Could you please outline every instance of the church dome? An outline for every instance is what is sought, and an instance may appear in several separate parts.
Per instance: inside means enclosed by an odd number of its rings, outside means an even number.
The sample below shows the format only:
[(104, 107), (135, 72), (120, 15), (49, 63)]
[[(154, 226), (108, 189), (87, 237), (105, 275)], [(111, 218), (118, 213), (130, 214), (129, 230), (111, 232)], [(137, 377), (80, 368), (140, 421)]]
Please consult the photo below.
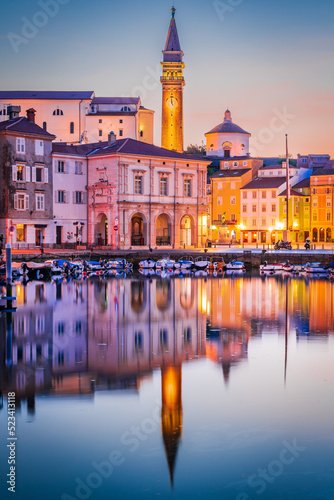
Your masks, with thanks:
[(245, 134), (250, 136), (251, 134), (232, 122), (231, 112), (227, 109), (225, 112), (224, 122), (218, 125), (214, 128), (205, 134), (205, 135), (209, 134), (222, 133), (232, 133)]

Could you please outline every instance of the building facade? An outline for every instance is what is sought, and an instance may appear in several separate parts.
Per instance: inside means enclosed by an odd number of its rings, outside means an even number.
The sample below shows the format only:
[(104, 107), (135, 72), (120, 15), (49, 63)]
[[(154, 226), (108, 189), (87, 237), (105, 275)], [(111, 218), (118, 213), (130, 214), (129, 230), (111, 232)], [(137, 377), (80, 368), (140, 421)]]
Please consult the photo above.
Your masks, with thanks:
[(49, 246), (52, 242), (52, 170), (52, 141), (55, 137), (42, 129), (34, 122), (35, 110), (31, 109), (27, 112), (27, 118), (17, 116), (19, 109), (11, 108), (10, 120), (0, 122), (0, 233), (4, 235), (5, 240), (11, 243), (14, 248), (23, 248)]
[(334, 203), (334, 169), (331, 161), (327, 166), (320, 170), (315, 171), (310, 178), (311, 202), (311, 208), (312, 212), (311, 217), (311, 238), (314, 243), (318, 242), (323, 243), (332, 243), (334, 239), (334, 215), (333, 211)]
[(251, 134), (232, 122), (232, 119), (230, 110), (225, 110), (224, 121), (205, 134), (207, 143), (207, 156), (216, 156), (226, 158), (234, 157), (236, 156), (245, 157), (249, 156), (249, 140)]

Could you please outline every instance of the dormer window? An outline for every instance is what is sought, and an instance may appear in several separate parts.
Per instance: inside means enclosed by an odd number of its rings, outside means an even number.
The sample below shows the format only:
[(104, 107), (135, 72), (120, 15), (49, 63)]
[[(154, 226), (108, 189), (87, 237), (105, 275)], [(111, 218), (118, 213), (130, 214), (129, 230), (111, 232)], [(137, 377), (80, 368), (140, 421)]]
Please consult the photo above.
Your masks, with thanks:
[(128, 106), (124, 106), (121, 108), (121, 112), (131, 112), (131, 108)]
[(58, 109), (54, 110), (53, 114), (55, 117), (55, 115), (59, 116), (59, 115), (63, 116), (63, 111), (61, 109), (57, 108)]

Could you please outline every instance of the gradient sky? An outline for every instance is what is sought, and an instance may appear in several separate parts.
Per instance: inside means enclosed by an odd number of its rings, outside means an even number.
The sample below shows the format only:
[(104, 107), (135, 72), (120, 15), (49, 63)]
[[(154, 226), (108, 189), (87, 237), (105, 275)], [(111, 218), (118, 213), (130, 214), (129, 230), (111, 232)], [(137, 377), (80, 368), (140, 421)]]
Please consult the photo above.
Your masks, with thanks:
[[(334, 116), (334, 0), (313, 1), (309, 0), (175, 0), (177, 26), (185, 61), (184, 118), (185, 144), (205, 142), (205, 133), (222, 121), (226, 106), (231, 110), (233, 121), (252, 134), (251, 153), (261, 156), (277, 156), (285, 153), (285, 133), (289, 134), (290, 153), (327, 153), (334, 156), (333, 124)], [(0, 3), (0, 36), (1, 58), (0, 89), (8, 90), (94, 90), (97, 96), (140, 95), (144, 106), (155, 110), (155, 144), (160, 145), (161, 100), (160, 63), (169, 25), (171, 0), (147, 0), (143, 2), (131, 0), (59, 0), (59, 12), (48, 20), (27, 43), (21, 43), (15, 52), (8, 38), (10, 32), (21, 36), (25, 18), (32, 20), (41, 9), (39, 1), (13, 0)], [(284, 118), (274, 118), (283, 114)]]

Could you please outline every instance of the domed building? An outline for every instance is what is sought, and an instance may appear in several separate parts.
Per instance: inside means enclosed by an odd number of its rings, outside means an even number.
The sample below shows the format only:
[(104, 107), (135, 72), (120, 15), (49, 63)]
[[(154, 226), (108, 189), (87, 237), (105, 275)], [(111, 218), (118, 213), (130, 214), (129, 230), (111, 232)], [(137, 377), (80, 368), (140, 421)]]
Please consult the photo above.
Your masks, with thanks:
[(251, 134), (232, 122), (231, 112), (228, 109), (225, 111), (224, 122), (218, 125), (210, 131), (205, 134), (207, 143), (207, 156), (212, 156), (228, 158), (236, 156), (241, 157), (249, 155), (249, 139)]

